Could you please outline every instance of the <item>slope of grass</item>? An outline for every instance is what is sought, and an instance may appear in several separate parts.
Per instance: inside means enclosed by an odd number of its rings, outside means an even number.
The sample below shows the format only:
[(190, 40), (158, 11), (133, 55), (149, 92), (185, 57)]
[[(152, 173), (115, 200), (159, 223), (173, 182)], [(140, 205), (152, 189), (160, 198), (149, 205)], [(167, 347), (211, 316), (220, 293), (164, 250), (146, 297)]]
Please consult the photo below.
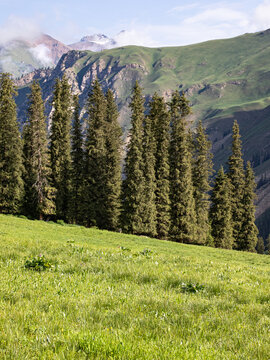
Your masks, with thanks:
[[(257, 359), (268, 360), (270, 352), (269, 336), (270, 326), (270, 296), (269, 291), (270, 257), (253, 254), (186, 245), (74, 226), (53, 224), (0, 215), (0, 359), (165, 359)], [(54, 267), (40, 272), (24, 268), (25, 261), (42, 253)]]

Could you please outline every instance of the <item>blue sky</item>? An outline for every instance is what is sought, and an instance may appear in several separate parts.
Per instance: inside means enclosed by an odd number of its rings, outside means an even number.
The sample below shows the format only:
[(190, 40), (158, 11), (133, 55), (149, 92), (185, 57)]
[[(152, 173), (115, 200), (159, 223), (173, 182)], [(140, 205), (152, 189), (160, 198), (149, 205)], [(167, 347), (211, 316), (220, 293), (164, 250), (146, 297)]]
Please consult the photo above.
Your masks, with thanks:
[[(40, 31), (44, 32), (68, 44), (79, 40), (82, 36), (94, 33), (103, 33), (116, 38), (121, 45), (132, 44), (149, 46), (182, 45), (204, 41), (210, 39), (231, 37), (247, 32), (252, 32), (270, 28), (270, 0), (208, 1), (201, 0), (181, 1), (167, 0), (163, 1), (143, 0), (130, 1), (118, 0), (111, 1), (73, 0), (48, 0), (44, 1), (34, 0), (0, 0), (1, 9), (0, 16), (0, 43), (20, 35), (29, 36)], [(125, 33), (117, 35), (124, 28)]]

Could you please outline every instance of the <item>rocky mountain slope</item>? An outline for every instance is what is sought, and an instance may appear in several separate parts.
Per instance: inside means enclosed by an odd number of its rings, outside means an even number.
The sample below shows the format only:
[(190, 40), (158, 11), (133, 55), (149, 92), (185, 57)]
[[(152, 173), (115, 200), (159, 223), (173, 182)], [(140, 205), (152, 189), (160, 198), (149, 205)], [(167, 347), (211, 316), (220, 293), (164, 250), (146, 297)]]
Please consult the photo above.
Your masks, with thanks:
[(129, 112), (128, 105), (130, 98), (131, 90), (135, 80), (139, 80), (147, 98), (156, 91), (169, 99), (172, 90), (177, 89), (185, 91), (191, 101), (193, 112), (190, 120), (195, 124), (199, 119), (203, 120), (213, 144), (214, 157), (216, 168), (228, 158), (231, 140), (231, 129), (234, 118), (239, 121), (245, 160), (251, 160), (254, 166), (259, 184), (258, 195), (258, 220), (265, 224), (269, 223), (267, 214), (270, 202), (270, 72), (270, 30), (224, 40), (217, 40), (184, 47), (149, 48), (130, 46), (108, 50), (97, 53), (86, 51), (71, 51), (63, 55), (55, 69), (32, 73), (26, 78), (22, 78), (18, 84), (20, 88), (18, 100), (20, 118), (23, 118), (25, 113), (26, 95), (29, 91), (28, 82), (35, 78), (40, 80), (46, 102), (46, 110), (49, 115), (51, 108), (50, 102), (53, 86), (56, 78), (67, 74), (74, 93), (79, 93), (81, 106), (85, 104), (93, 78), (98, 77), (105, 89), (110, 87), (115, 94), (120, 112), (120, 123), (126, 135), (129, 128)]

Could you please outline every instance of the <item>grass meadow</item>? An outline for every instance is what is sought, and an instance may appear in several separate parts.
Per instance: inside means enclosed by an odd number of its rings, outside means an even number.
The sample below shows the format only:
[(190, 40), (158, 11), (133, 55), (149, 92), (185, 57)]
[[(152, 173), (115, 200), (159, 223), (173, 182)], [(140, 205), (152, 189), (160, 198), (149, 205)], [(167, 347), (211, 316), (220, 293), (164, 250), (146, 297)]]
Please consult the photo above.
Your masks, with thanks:
[[(17, 217), (0, 215), (0, 359), (96, 359), (154, 360), (183, 359), (216, 359), (270, 360), (270, 256), (187, 245), (122, 234), (75, 226), (32, 221)], [(42, 254), (51, 267), (41, 272), (25, 268), (25, 264), (34, 257), (38, 259)]]

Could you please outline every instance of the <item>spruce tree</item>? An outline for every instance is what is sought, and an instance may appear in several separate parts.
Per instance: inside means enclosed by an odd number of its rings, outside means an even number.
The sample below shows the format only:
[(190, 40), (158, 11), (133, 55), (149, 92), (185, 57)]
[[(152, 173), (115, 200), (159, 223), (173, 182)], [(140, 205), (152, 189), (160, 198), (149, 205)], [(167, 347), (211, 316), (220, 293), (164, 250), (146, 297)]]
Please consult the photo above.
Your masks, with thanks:
[(87, 226), (97, 226), (101, 228), (106, 228), (107, 225), (105, 216), (106, 208), (106, 196), (107, 192), (106, 185), (106, 137), (105, 133), (106, 125), (106, 101), (101, 86), (97, 80), (95, 80), (88, 100), (88, 112), (85, 147), (85, 172), (84, 176), (85, 184), (84, 194), (85, 200), (84, 204), (85, 222)]
[(157, 233), (156, 230), (157, 220), (156, 197), (155, 191), (156, 191), (155, 164), (155, 156), (156, 146), (155, 142), (153, 125), (151, 119), (147, 116), (144, 121), (143, 148), (143, 162), (144, 166), (143, 170), (144, 176), (142, 180), (144, 189), (143, 190), (143, 201), (144, 207), (143, 228), (144, 226), (143, 233), (146, 235), (154, 237)]
[(170, 119), (164, 99), (156, 94), (155, 93), (149, 105), (150, 106), (149, 117), (151, 120), (154, 130), (154, 134), (156, 146), (155, 157), (155, 166), (156, 188), (156, 202), (157, 224), (157, 237), (160, 239), (167, 239), (170, 227), (170, 166), (169, 162), (170, 126)]
[(221, 248), (232, 249), (233, 243), (233, 235), (231, 207), (231, 197), (230, 182), (227, 176), (224, 171), (222, 166), (217, 175), (211, 196), (210, 221), (211, 219), (211, 231), (214, 241), (215, 246)]
[(127, 146), (127, 151), (124, 170), (123, 193), (122, 192), (123, 200), (122, 222), (123, 230), (135, 234), (142, 234), (144, 231), (144, 213), (145, 206), (143, 202), (144, 192), (144, 180), (143, 182), (144, 175), (143, 171), (144, 167), (143, 160), (143, 133), (144, 111), (144, 99), (142, 95), (142, 90), (136, 81), (133, 91), (133, 93), (130, 105), (131, 113), (131, 129), (129, 135), (129, 142)]
[(181, 97), (178, 91), (174, 91), (170, 105), (170, 111), (172, 128), (170, 152), (170, 173), (171, 195), (171, 221), (170, 236), (172, 240), (180, 242), (192, 243), (195, 241), (196, 225), (196, 218), (194, 196), (194, 191), (192, 181), (192, 176), (191, 155), (186, 126), (186, 117), (190, 114), (191, 110), (188, 101), (183, 93), (182, 93)]
[(256, 249), (257, 253), (260, 254), (264, 254), (265, 246), (264, 247), (264, 242), (263, 238), (259, 236), (257, 240)]
[(241, 145), (241, 141), (239, 131), (239, 127), (237, 121), (235, 121), (233, 127), (233, 135), (232, 150), (232, 154), (229, 159), (229, 170), (228, 175), (231, 182), (231, 205), (232, 217), (233, 233), (234, 243), (233, 248), (237, 249), (241, 249), (241, 233), (243, 218), (243, 198), (245, 178), (244, 166), (242, 156)]
[(83, 174), (84, 162), (83, 141), (83, 137), (81, 124), (80, 119), (80, 112), (79, 99), (77, 95), (73, 96), (74, 105), (73, 124), (72, 128), (71, 137), (71, 157), (72, 163), (71, 186), (72, 189), (71, 194), (71, 217), (73, 222), (78, 223), (82, 223), (82, 211), (81, 207), (83, 199)]
[(54, 194), (55, 192), (50, 183), (51, 170), (49, 160), (47, 135), (46, 126), (46, 120), (44, 112), (44, 104), (42, 98), (41, 89), (38, 83), (34, 81), (31, 87), (31, 93), (29, 97), (28, 117), (28, 121), (24, 129), (24, 158), (25, 170), (24, 174), (25, 192), (24, 210), (27, 215), (42, 220), (45, 216), (55, 214)]
[(266, 240), (266, 244), (265, 248), (268, 255), (270, 255), (270, 234), (269, 234)]
[(118, 115), (119, 117), (117, 106), (115, 102), (113, 92), (109, 89), (106, 94), (106, 122), (105, 126), (106, 148), (106, 189), (105, 212), (104, 216), (105, 218), (105, 228), (109, 230), (116, 230), (119, 226), (121, 207), (121, 186), (122, 182), (121, 173), (121, 167), (122, 131), (118, 121)]
[(14, 214), (20, 212), (21, 208), (23, 192), (22, 171), (23, 170), (22, 161), (22, 144), (17, 119), (16, 106), (14, 96), (17, 94), (12, 81), (10, 75), (6, 73), (2, 73), (0, 77), (0, 212)]
[(238, 245), (238, 249), (246, 251), (255, 252), (255, 248), (258, 240), (257, 236), (258, 232), (257, 226), (255, 224), (255, 208), (254, 204), (256, 184), (255, 182), (254, 175), (250, 162), (247, 162), (247, 165), (245, 175), (245, 180), (243, 194), (243, 200), (242, 225)]
[(65, 75), (62, 80), (57, 79), (54, 89), (53, 104), (54, 111), (53, 112), (51, 124), (51, 130), (50, 141), (51, 139), (50, 149), (53, 185), (56, 190), (56, 214), (58, 218), (68, 221), (70, 217), (71, 175), (71, 141), (70, 137), (71, 129), (72, 107), (72, 97), (70, 87)]
[(210, 176), (212, 175), (213, 171), (212, 154), (210, 150), (211, 148), (211, 142), (207, 138), (206, 134), (201, 122), (200, 120), (196, 130), (196, 134), (194, 140), (194, 152), (193, 175), (194, 194), (195, 204), (195, 208), (197, 223), (197, 230), (196, 239), (199, 244), (206, 244), (210, 233), (209, 214), (210, 201), (209, 200), (210, 197), (209, 192), (211, 190), (210, 181)]

